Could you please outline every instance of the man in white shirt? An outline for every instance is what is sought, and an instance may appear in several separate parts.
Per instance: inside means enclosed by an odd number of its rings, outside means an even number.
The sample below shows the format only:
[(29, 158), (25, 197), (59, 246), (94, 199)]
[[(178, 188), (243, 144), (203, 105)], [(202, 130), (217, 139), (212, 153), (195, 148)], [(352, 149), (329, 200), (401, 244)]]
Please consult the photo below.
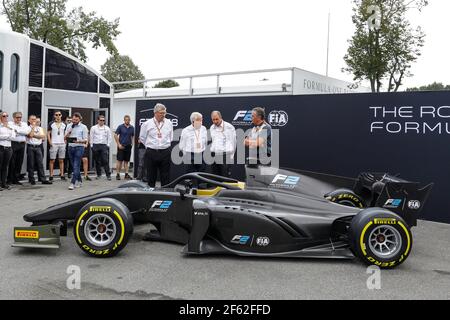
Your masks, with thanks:
[(173, 126), (171, 121), (165, 118), (167, 111), (166, 107), (162, 104), (157, 104), (154, 108), (154, 118), (147, 121), (141, 126), (139, 141), (146, 147), (145, 166), (147, 170), (147, 179), (150, 187), (155, 187), (158, 172), (159, 170), (161, 181), (161, 186), (164, 186), (170, 183), (171, 150), (171, 144), (173, 140)]
[(11, 142), (12, 151), (12, 155), (9, 167), (8, 174), (8, 181), (12, 184), (18, 185), (22, 185), (20, 182), (21, 171), (24, 159), (25, 152), (26, 146), (26, 138), (28, 134), (28, 127), (27, 123), (22, 121), (23, 117), (22, 112), (13, 112), (13, 121), (9, 122), (9, 126), (15, 131), (15, 136)]
[(64, 139), (66, 126), (62, 121), (62, 112), (58, 110), (54, 112), (54, 121), (49, 124), (47, 136), (50, 149), (49, 153), (50, 157), (49, 166), (50, 176), (49, 180), (53, 182), (54, 169), (54, 165), (57, 157), (59, 161), (60, 176), (63, 181), (65, 180), (64, 171), (64, 162), (66, 154), (66, 144)]
[(211, 152), (215, 162), (212, 165), (212, 173), (216, 175), (227, 177), (231, 177), (230, 167), (229, 165), (233, 163), (236, 146), (236, 131), (233, 125), (224, 121), (220, 112), (215, 110), (211, 115), (213, 124), (210, 129), (211, 139), (212, 137)]
[(15, 136), (15, 131), (9, 126), (8, 121), (9, 116), (7, 112), (0, 112), (0, 191), (3, 191), (5, 189), (10, 190), (11, 188), (7, 183), (8, 170), (9, 166), (9, 162), (12, 154), (11, 141)]
[(112, 134), (110, 129), (105, 123), (106, 121), (105, 116), (101, 115), (98, 118), (98, 124), (92, 127), (90, 133), (90, 142), (92, 149), (94, 160), (96, 165), (97, 179), (100, 179), (102, 174), (101, 169), (104, 168), (107, 179), (111, 182), (111, 173), (109, 163), (109, 152), (112, 139)]
[(34, 171), (36, 170), (38, 175), (38, 179), (42, 184), (46, 185), (53, 184), (46, 180), (44, 171), (43, 162), (42, 145), (46, 135), (43, 128), (37, 125), (37, 117), (34, 115), (30, 115), (29, 120), (30, 125), (28, 129), (27, 146), (27, 168), (29, 181), (32, 186), (36, 184), (34, 177)]
[(182, 130), (179, 146), (180, 149), (183, 153), (183, 160), (185, 164), (188, 164), (187, 168), (187, 172), (203, 172), (205, 168), (203, 156), (203, 152), (205, 151), (207, 144), (207, 129), (203, 125), (203, 117), (201, 113), (195, 112), (190, 116), (191, 124)]

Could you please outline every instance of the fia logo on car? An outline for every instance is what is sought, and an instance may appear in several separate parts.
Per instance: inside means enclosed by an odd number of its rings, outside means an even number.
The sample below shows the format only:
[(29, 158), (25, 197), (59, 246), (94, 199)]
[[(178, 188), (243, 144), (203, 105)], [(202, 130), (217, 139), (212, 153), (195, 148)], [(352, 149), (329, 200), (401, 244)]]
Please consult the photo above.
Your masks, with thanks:
[(420, 209), (421, 205), (420, 201), (416, 200), (412, 200), (408, 202), (408, 208), (413, 210), (417, 210)]
[(244, 245), (249, 241), (250, 237), (250, 236), (235, 235), (231, 241), (231, 243), (235, 244)]
[(401, 205), (402, 201), (402, 199), (388, 199), (383, 207), (386, 208), (397, 208)]
[(270, 186), (281, 188), (293, 188), (299, 183), (300, 179), (300, 177), (296, 176), (290, 176), (279, 174), (277, 174), (274, 178)]
[(154, 201), (150, 209), (150, 211), (165, 212), (170, 208), (173, 203), (173, 201), (156, 200), (158, 201)]
[(256, 243), (258, 246), (265, 247), (269, 245), (270, 243), (270, 239), (267, 237), (258, 237), (256, 241)]

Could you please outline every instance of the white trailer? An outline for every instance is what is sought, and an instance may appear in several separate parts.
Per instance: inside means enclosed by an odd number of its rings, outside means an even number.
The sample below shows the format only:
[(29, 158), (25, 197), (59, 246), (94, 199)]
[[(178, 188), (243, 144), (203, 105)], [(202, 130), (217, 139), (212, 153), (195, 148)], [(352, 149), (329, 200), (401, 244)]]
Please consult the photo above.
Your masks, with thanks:
[(84, 63), (76, 58), (48, 44), (31, 39), (25, 35), (8, 31), (0, 31), (0, 109), (12, 114), (17, 111), (23, 112), (24, 120), (31, 114), (41, 117), (43, 128), (47, 127), (48, 123), (52, 121), (54, 111), (59, 110), (66, 116), (79, 111), (83, 117), (83, 122), (89, 127), (95, 123), (98, 115), (102, 114), (106, 116), (108, 122), (111, 122), (111, 110), (113, 106), (113, 87), (104, 77)]

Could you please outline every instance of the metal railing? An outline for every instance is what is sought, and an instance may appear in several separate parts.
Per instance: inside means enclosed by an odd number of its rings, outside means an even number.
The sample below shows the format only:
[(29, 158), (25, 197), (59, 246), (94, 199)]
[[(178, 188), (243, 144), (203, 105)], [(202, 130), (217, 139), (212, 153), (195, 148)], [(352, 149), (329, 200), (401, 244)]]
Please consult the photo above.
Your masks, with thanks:
[[(188, 94), (177, 94), (177, 96), (218, 95), (223, 95), (236, 93), (240, 94), (251, 93), (259, 93), (277, 92), (287, 94), (293, 94), (294, 83), (295, 79), (294, 75), (296, 70), (296, 67), (286, 68), (266, 69), (245, 71), (231, 72), (215, 73), (191, 75), (158, 78), (154, 78), (142, 80), (129, 81), (113, 82), (114, 92), (119, 93), (130, 91), (142, 90), (142, 94), (133, 95), (133, 98), (148, 98), (153, 96), (148, 94), (150, 89), (157, 89), (148, 85), (151, 83), (171, 80), (188, 80), (188, 88), (185, 88)], [(289, 82), (278, 83), (280, 89), (270, 90), (264, 90), (258, 91), (258, 88), (263, 86), (254, 86), (255, 91), (252, 90), (248, 92), (238, 91), (234, 92), (231, 91), (224, 93), (224, 87), (221, 86), (221, 80), (225, 77), (272, 73), (279, 73), (281, 72), (290, 72)], [(214, 89), (210, 87), (206, 88), (194, 88), (194, 79), (208, 78), (209, 77), (215, 77), (215, 88), (214, 92), (201, 94), (196, 94), (194, 90), (201, 89)], [(129, 86), (132, 85), (137, 85), (133, 88), (126, 88), (120, 89), (121, 86)], [(171, 96), (170, 92), (166, 92), (163, 96)], [(245, 87), (252, 87), (251, 85)]]

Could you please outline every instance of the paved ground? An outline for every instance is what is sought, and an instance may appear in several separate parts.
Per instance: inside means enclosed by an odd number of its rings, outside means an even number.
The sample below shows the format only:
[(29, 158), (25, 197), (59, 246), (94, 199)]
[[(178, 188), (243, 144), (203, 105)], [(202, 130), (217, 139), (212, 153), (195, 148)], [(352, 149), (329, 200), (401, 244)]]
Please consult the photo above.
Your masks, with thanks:
[[(250, 258), (218, 257), (187, 258), (180, 255), (181, 247), (177, 245), (142, 242), (142, 237), (148, 226), (138, 226), (134, 235), (126, 249), (113, 259), (101, 260), (90, 258), (83, 254), (76, 245), (70, 232), (69, 237), (62, 239), (62, 248), (58, 251), (32, 251), (10, 248), (13, 225), (23, 225), (22, 216), (26, 213), (77, 197), (108, 189), (118, 185), (117, 181), (109, 182), (103, 180), (87, 183), (79, 191), (67, 191), (67, 183), (57, 182), (52, 186), (26, 186), (7, 192), (0, 192), (0, 276), (0, 299), (450, 299), (450, 226), (436, 223), (423, 222), (413, 231), (415, 241), (413, 251), (407, 262), (395, 270), (383, 271), (381, 275), (381, 290), (368, 290), (366, 284), (367, 278), (366, 267), (358, 261), (302, 260), (267, 260)], [(67, 269), (71, 264), (81, 267), (81, 290), (70, 290), (66, 288)]]

